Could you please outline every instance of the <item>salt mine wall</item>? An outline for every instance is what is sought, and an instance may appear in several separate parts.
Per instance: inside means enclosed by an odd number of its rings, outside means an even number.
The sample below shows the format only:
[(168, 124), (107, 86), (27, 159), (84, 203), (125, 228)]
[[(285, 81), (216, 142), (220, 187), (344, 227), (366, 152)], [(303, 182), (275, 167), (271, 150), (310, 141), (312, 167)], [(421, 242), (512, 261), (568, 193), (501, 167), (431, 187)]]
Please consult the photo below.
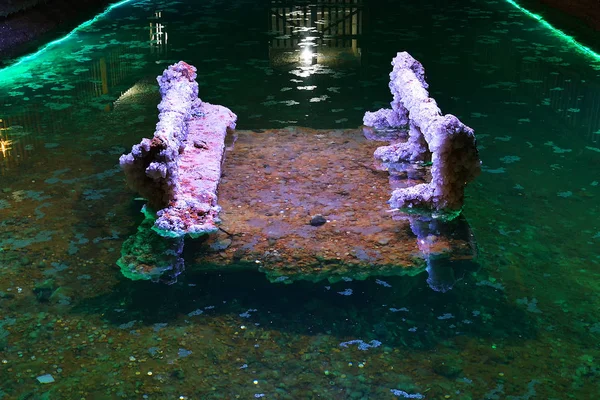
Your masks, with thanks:
[(68, 12), (68, 9), (84, 10), (88, 7), (96, 7), (99, 5), (105, 5), (110, 3), (112, 1), (102, 0), (2, 0), (0, 3), (0, 18), (6, 18), (18, 13), (37, 12), (36, 8), (48, 11), (55, 9), (60, 13), (64, 13)]
[[(535, 2), (555, 9), (580, 19), (595, 30), (600, 32), (600, 2), (596, 0), (539, 0)], [(531, 1), (527, 1), (523, 4), (534, 3)]]
[(34, 51), (37, 47), (66, 33), (103, 10), (109, 5), (116, 2), (116, 0), (0, 0), (0, 67), (7, 58), (14, 57)]
[(44, 0), (5, 0), (5, 2), (0, 3), (0, 17), (6, 17), (12, 14), (22, 11), (26, 10), (40, 4), (44, 3)]

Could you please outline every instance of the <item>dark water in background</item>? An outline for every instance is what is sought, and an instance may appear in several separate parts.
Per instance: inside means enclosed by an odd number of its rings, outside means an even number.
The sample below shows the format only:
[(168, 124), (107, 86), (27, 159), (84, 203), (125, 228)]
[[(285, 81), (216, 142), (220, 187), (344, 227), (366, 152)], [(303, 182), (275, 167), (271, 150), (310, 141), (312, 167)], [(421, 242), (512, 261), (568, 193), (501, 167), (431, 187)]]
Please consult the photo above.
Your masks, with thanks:
[[(0, 388), (0, 397), (67, 398), (278, 398), (384, 399), (419, 393), (430, 399), (595, 399), (600, 393), (599, 347), (600, 325), (600, 230), (598, 198), (600, 191), (600, 63), (579, 53), (505, 2), (447, 2), (428, 0), (411, 3), (366, 2), (346, 29), (346, 39), (316, 40), (316, 63), (285, 36), (291, 32), (276, 32), (284, 6), (255, 1), (207, 2), (134, 1), (115, 9), (69, 39), (33, 59), (0, 72), (0, 137), (11, 148), (0, 155)], [(478, 242), (480, 271), (467, 276), (445, 295), (429, 289), (424, 276), (384, 278), (389, 288), (373, 280), (326, 283), (269, 284), (260, 272), (195, 273), (191, 264), (176, 286), (125, 281), (114, 264), (123, 241), (142, 219), (117, 165), (117, 157), (154, 130), (158, 97), (154, 78), (168, 65), (182, 59), (198, 67), (201, 99), (230, 107), (239, 117), (238, 129), (260, 129), (296, 125), (318, 128), (359, 127), (364, 111), (385, 107), (391, 98), (387, 86), (391, 58), (404, 49), (424, 64), (432, 94), (444, 112), (455, 114), (476, 131), (484, 172), (467, 190), (465, 213)], [(55, 381), (44, 385), (35, 378), (50, 373)], [(299, 23), (303, 37), (317, 35)], [(340, 26), (325, 33), (341, 36)], [(367, 345), (343, 344), (360, 339)], [(338, 294), (352, 287), (351, 297)], [(165, 33), (156, 40), (157, 29)]]

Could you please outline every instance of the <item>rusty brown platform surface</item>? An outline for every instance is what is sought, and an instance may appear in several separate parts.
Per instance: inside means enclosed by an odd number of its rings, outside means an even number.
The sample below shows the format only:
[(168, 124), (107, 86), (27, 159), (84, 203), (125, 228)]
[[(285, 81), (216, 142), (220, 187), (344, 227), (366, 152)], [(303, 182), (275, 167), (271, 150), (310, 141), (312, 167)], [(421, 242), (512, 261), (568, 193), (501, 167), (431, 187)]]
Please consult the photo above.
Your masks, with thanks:
[[(219, 203), (222, 207), (222, 228), (231, 235), (221, 232), (202, 242), (187, 241), (186, 252), (193, 251), (194, 269), (206, 269), (254, 266), (265, 272), (271, 280), (300, 279), (318, 280), (327, 278), (333, 281), (349, 276), (361, 279), (373, 275), (398, 275), (419, 273), (424, 269), (425, 263), (408, 219), (395, 221), (387, 203), (391, 191), (388, 172), (376, 170), (372, 153), (382, 143), (365, 140), (361, 130), (315, 130), (295, 127), (263, 131), (236, 131), (235, 142), (227, 152), (219, 192)], [(436, 238), (436, 250), (450, 258), (470, 258), (474, 252), (468, 241), (449, 236), (445, 238)], [(318, 214), (323, 216), (328, 220), (323, 226), (310, 226), (311, 218)]]

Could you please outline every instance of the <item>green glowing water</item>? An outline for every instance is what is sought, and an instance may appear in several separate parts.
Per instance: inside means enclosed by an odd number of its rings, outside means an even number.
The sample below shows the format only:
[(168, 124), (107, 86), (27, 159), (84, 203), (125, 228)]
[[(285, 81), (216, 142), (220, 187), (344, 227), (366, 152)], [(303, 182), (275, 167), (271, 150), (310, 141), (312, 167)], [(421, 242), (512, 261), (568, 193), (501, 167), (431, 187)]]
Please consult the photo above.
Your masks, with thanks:
[[(52, 41), (43, 46), (36, 52), (19, 58), (12, 64), (0, 70), (2, 75), (12, 76), (15, 77), (17, 73), (17, 67), (22, 64), (34, 59), (37, 58), (50, 49), (75, 37), (79, 31), (83, 30), (109, 14), (111, 10), (112, 10), (133, 0), (123, 0), (113, 4), (106, 9), (103, 13), (99, 14), (92, 19), (81, 24), (66, 35), (58, 39)], [(27, 67), (31, 69), (31, 66)]]
[(522, 7), (516, 2), (512, 0), (505, 0), (510, 4), (517, 8), (520, 11), (533, 18), (559, 38), (564, 41), (570, 46), (577, 51), (588, 57), (593, 61), (597, 62), (600, 61), (600, 55), (588, 47), (579, 43), (576, 39), (571, 36), (566, 34), (559, 29), (556, 28), (546, 21), (545, 21), (543, 17), (537, 14), (533, 13), (526, 9)]

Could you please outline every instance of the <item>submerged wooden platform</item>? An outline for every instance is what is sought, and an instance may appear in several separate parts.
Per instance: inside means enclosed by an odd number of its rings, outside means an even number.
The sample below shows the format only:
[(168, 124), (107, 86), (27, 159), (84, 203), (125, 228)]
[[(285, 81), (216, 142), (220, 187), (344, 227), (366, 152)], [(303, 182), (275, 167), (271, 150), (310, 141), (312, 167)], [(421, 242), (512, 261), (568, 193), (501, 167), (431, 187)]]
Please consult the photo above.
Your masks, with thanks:
[[(427, 267), (427, 259), (470, 260), (475, 256), (475, 246), (466, 220), (460, 217), (450, 222), (424, 220), (419, 216), (390, 211), (387, 201), (393, 188), (422, 182), (408, 178), (402, 172), (390, 174), (374, 164), (373, 152), (382, 142), (366, 141), (361, 130), (316, 130), (294, 127), (264, 131), (236, 131), (226, 152), (223, 174), (218, 193), (223, 230), (204, 239), (186, 240), (185, 257), (188, 270), (227, 270), (239, 268), (259, 268), (273, 281), (291, 281), (300, 279), (337, 281), (345, 277), (363, 279), (370, 276), (411, 275), (422, 272)], [(325, 223), (315, 227), (317, 214), (325, 218)]]

